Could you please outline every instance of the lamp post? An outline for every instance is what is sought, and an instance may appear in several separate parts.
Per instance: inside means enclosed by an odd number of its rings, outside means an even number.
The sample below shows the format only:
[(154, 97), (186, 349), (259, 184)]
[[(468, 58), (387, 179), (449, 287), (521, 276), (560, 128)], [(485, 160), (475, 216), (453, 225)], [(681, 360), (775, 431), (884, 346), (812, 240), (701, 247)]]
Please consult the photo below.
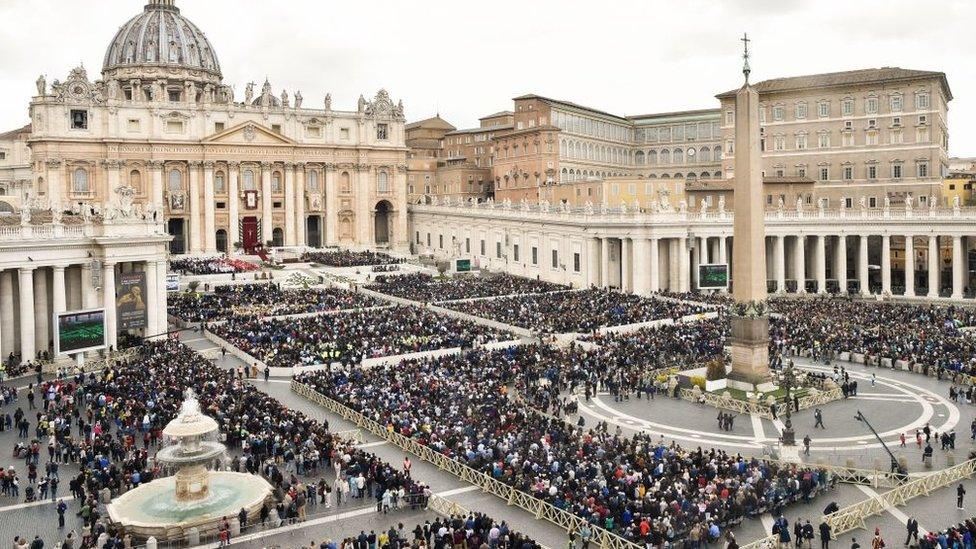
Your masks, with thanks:
[(782, 446), (796, 447), (795, 433), (792, 427), (791, 416), (792, 404), (791, 393), (795, 385), (796, 379), (793, 365), (791, 364), (784, 369), (782, 376), (782, 382), (781, 386), (785, 389), (786, 395), (786, 410), (784, 418), (784, 428), (780, 440)]

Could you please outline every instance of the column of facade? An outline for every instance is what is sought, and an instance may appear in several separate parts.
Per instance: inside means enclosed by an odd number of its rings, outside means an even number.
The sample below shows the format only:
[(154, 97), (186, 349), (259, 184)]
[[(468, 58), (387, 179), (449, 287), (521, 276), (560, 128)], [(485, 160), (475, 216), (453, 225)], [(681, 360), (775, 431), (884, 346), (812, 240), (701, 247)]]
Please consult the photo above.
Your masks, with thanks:
[(797, 284), (796, 293), (806, 293), (806, 269), (805, 256), (806, 252), (805, 247), (805, 235), (800, 234), (796, 238), (796, 244), (794, 248), (794, 276)]
[(599, 256), (600, 254), (600, 241), (596, 238), (589, 238), (587, 245), (587, 284), (590, 286), (599, 286), (600, 266)]
[(120, 174), (121, 168), (125, 165), (124, 161), (111, 159), (102, 161), (102, 164), (106, 171), (106, 196), (114, 196), (115, 194), (114, 190), (120, 185)]
[(650, 241), (645, 238), (638, 238), (633, 243), (633, 253), (634, 251), (632, 276), (634, 292), (640, 295), (646, 295), (650, 294), (650, 281), (648, 269), (648, 265), (650, 260)]
[(786, 291), (785, 256), (785, 236), (774, 236), (774, 276), (776, 283), (776, 291), (782, 293)]
[(904, 278), (905, 296), (915, 296), (915, 266), (914, 237), (912, 234), (905, 236), (905, 259)]
[(168, 297), (166, 286), (167, 262), (164, 260), (156, 261), (156, 276), (157, 302), (159, 307), (159, 312), (156, 319), (158, 323), (152, 333), (161, 334), (168, 332), (167, 302)]
[(105, 261), (103, 268), (103, 304), (105, 311), (105, 318), (106, 340), (107, 345), (113, 349), (117, 349), (117, 315), (116, 302), (115, 279), (115, 262)]
[(887, 234), (882, 235), (881, 250), (881, 270), (882, 292), (883, 295), (891, 295), (891, 245), (890, 236)]
[(356, 196), (355, 200), (356, 204), (356, 225), (358, 226), (357, 239), (359, 244), (363, 246), (372, 247), (375, 242), (375, 238), (373, 234), (373, 229), (374, 225), (373, 220), (374, 213), (370, 207), (369, 198), (369, 191), (371, 187), (372, 170), (367, 166), (359, 166), (352, 172), (355, 178), (354, 185)]
[(659, 238), (651, 238), (649, 241), (649, 250), (648, 254), (649, 262), (649, 286), (650, 292), (656, 292), (660, 291), (660, 255)]
[(161, 209), (164, 204), (164, 187), (163, 178), (164, 163), (161, 161), (150, 161), (148, 164), (150, 175), (150, 179), (152, 203)]
[(407, 186), (407, 166), (403, 164), (396, 166), (396, 175), (394, 183), (394, 192), (397, 198), (396, 204), (400, 205), (396, 208), (396, 225), (394, 233), (394, 239), (396, 247), (400, 249), (408, 248), (409, 240), (409, 236), (408, 213), (406, 205), (408, 201)]
[(928, 258), (928, 279), (929, 283), (928, 298), (935, 298), (939, 296), (940, 275), (939, 268), (939, 244), (937, 235), (929, 235)]
[(296, 244), (300, 246), (307, 246), (307, 240), (306, 229), (307, 225), (306, 214), (306, 165), (303, 163), (296, 165), (296, 187), (295, 192), (296, 220), (295, 224), (296, 234)]
[(325, 235), (323, 242), (329, 246), (335, 245), (338, 241), (338, 195), (336, 166), (333, 164), (327, 164), (324, 171), (325, 189)]
[[(145, 332), (145, 337), (156, 335), (155, 329), (158, 325), (158, 314), (160, 314), (159, 303), (159, 298), (157, 284), (158, 280), (157, 276), (155, 259), (144, 262), (143, 272), (145, 273), (146, 285), (146, 294), (145, 299), (147, 303), (147, 325)], [(164, 309), (161, 314), (167, 314)]]
[(262, 246), (266, 242), (272, 240), (273, 229), (272, 206), (271, 168), (271, 164), (267, 162), (261, 162), (261, 199), (262, 205), (261, 242)]
[(200, 253), (203, 249), (201, 222), (200, 174), (201, 162), (188, 162), (189, 182), (189, 206), (190, 216), (188, 229), (189, 233), (190, 251), (193, 253)]
[(18, 272), (20, 337), (21, 364), (34, 360), (36, 354), (35, 339), (34, 305), (33, 286), (33, 267), (21, 267)]
[(602, 237), (600, 240), (601, 255), (600, 268), (600, 287), (610, 287), (609, 253), (610, 247), (610, 242), (608, 238)]
[(48, 349), (48, 344), (49, 340), (48, 331), (50, 323), (47, 276), (47, 270), (44, 266), (34, 270), (33, 275), (34, 303), (34, 324), (35, 350), (43, 351)]
[(815, 274), (817, 286), (817, 293), (822, 294), (826, 292), (826, 237), (823, 235), (816, 235), (815, 252)]
[[(62, 265), (54, 265), (52, 268), (52, 321), (53, 322), (54, 315), (67, 311), (67, 287), (65, 275), (66, 271), (66, 266)], [(54, 333), (53, 328), (50, 332)]]
[(631, 238), (620, 238), (621, 243), (620, 266), (620, 286), (622, 291), (629, 292), (633, 292), (633, 287), (631, 283), (631, 269), (632, 265), (631, 260), (632, 247), (633, 242)]
[(12, 352), (16, 352), (17, 348), (16, 342), (18, 338), (15, 328), (14, 297), (13, 286), (14, 270), (0, 270), (0, 360), (6, 360), (7, 356)]
[(215, 206), (216, 208), (214, 186), (214, 171), (215, 163), (212, 161), (203, 162), (204, 176), (204, 198), (203, 202), (204, 218), (204, 235), (205, 251), (208, 253), (216, 253), (216, 247)]
[(284, 175), (285, 197), (284, 203), (285, 211), (284, 236), (284, 242), (286, 246), (294, 246), (296, 242), (296, 235), (295, 226), (296, 222), (295, 215), (295, 183), (294, 179), (295, 165), (287, 162), (284, 166)]
[(838, 235), (837, 245), (835, 251), (835, 274), (839, 287), (839, 291), (842, 295), (848, 293), (847, 266), (847, 246), (846, 235)]
[(93, 270), (91, 263), (83, 263), (81, 270), (81, 286), (82, 308), (89, 309), (96, 307), (97, 298), (96, 294), (96, 290), (93, 284), (92, 278)]
[(684, 292), (690, 292), (690, 270), (687, 237), (683, 236), (678, 239), (677, 248), (677, 252), (679, 256), (679, 276), (678, 281), (679, 291)]
[(859, 293), (862, 295), (870, 295), (870, 290), (868, 284), (869, 280), (868, 253), (868, 245), (869, 237), (863, 234), (859, 236), (857, 274), (859, 285)]
[(240, 242), (239, 223), (239, 184), (240, 162), (228, 162), (228, 225), (228, 251), (233, 250), (234, 244)]
[(62, 164), (60, 160), (52, 159), (45, 162), (46, 169), (47, 193), (48, 199), (52, 208), (56, 210), (61, 208), (63, 192), (61, 182), (61, 168)]
[(963, 296), (964, 284), (964, 274), (966, 267), (963, 251), (962, 238), (959, 234), (952, 236), (952, 293), (951, 295), (953, 299), (961, 299)]

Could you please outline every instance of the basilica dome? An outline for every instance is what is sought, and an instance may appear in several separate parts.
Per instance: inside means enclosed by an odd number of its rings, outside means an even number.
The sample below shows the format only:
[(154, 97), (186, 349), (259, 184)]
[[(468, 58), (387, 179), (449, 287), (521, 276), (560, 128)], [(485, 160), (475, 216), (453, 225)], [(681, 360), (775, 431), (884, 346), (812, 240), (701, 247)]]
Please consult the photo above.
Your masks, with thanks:
[(190, 21), (181, 15), (173, 0), (149, 0), (143, 11), (122, 26), (107, 49), (103, 66), (103, 73), (117, 73), (133, 77), (185, 70), (197, 73), (209, 80), (221, 78), (220, 65), (214, 50), (204, 33)]

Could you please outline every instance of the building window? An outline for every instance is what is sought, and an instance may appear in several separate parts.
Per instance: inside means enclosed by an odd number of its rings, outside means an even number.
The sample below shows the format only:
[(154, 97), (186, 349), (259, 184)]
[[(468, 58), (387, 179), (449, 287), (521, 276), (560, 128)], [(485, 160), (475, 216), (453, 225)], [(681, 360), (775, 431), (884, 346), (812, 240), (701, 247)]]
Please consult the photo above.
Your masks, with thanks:
[(383, 194), (390, 192), (389, 183), (389, 177), (387, 171), (380, 171), (377, 177), (377, 192)]
[(181, 99), (181, 94), (179, 90), (170, 89), (168, 92), (168, 98), (170, 102), (179, 102)]
[(917, 165), (917, 178), (927, 178), (929, 175), (929, 169), (928, 162), (919, 162)]
[(819, 172), (819, 180), (823, 181), (827, 181), (829, 178), (829, 168), (827, 167), (820, 167)]
[(800, 119), (805, 119), (807, 116), (807, 103), (798, 103), (795, 107), (795, 118)]
[(73, 171), (72, 186), (73, 192), (78, 193), (87, 193), (91, 192), (88, 171), (82, 168), (78, 168)]
[(727, 110), (726, 113), (725, 117), (725, 121), (726, 125), (733, 125), (734, 123), (734, 111), (730, 110)]
[(853, 167), (851, 166), (845, 166), (842, 171), (844, 180), (852, 180), (853, 178)]
[(184, 129), (183, 121), (179, 120), (168, 120), (165, 127), (166, 129), (166, 133), (174, 134), (178, 134), (183, 133), (183, 127)]
[(531, 249), (531, 264), (534, 265), (538, 265), (538, 248), (533, 246)]
[(929, 96), (927, 93), (921, 93), (916, 96), (916, 109), (928, 109), (930, 105)]
[(773, 121), (782, 121), (784, 118), (784, 106), (778, 105), (773, 107)]
[(513, 261), (517, 263), (520, 259), (520, 248), (519, 244), (514, 244), (513, 247)]
[(830, 148), (830, 137), (828, 133), (822, 133), (818, 135), (818, 148)]
[(282, 183), (281, 176), (280, 172), (277, 171), (272, 174), (271, 187), (273, 193), (282, 193)]
[(348, 128), (340, 128), (340, 139), (345, 140), (349, 140), (350, 138), (350, 129)]
[(426, 244), (428, 248), (431, 246), (431, 235), (428, 231), (428, 233), (426, 233)]
[(388, 132), (388, 124), (382, 123), (378, 123), (376, 127), (376, 136), (377, 140), (385, 140), (389, 139)]
[(877, 198), (875, 197), (869, 197), (868, 200), (868, 206), (871, 208), (876, 208), (877, 206)]
[(872, 180), (877, 178), (877, 167), (873, 165), (867, 167), (867, 177)]
[(253, 170), (248, 169), (243, 172), (243, 189), (247, 191), (251, 191), (256, 190), (255, 175)]
[(900, 179), (903, 177), (902, 170), (902, 164), (892, 164), (892, 178), (896, 179)]
[(501, 242), (496, 242), (496, 258), (501, 258), (502, 254), (501, 249), (502, 251), (502, 246)]
[(896, 94), (891, 96), (890, 101), (890, 107), (892, 112), (899, 112), (903, 109), (903, 104), (902, 95)]
[(486, 243), (484, 239), (480, 239), (480, 255), (485, 257), (486, 253)]
[(470, 238), (465, 238), (465, 253), (470, 254), (470, 248), (471, 250), (470, 242)]
[(775, 136), (774, 141), (774, 150), (779, 151), (785, 150), (786, 146), (786, 141), (785, 136)]
[(443, 234), (440, 234), (438, 238), (439, 246), (440, 250), (444, 248), (444, 241)]
[(176, 169), (172, 169), (169, 174), (169, 192), (180, 192), (182, 188), (182, 173)]
[(798, 177), (805, 178), (806, 176), (806, 169), (802, 167), (798, 168), (797, 173)]
[(878, 145), (878, 132), (874, 130), (869, 130), (866, 134), (866, 145)]
[(796, 149), (801, 150), (807, 149), (807, 135), (803, 134), (796, 136)]
[(320, 126), (308, 126), (306, 130), (308, 137), (313, 138), (320, 138), (322, 134), (322, 130)]
[(844, 99), (842, 102), (842, 116), (853, 116), (854, 112), (854, 99)]
[(820, 118), (825, 118), (829, 117), (830, 106), (829, 102), (825, 101), (818, 102), (818, 114)]
[(135, 133), (140, 131), (140, 119), (129, 119), (127, 122), (127, 131), (131, 133)]
[(877, 97), (868, 97), (865, 103), (865, 112), (868, 114), (876, 114), (878, 111), (878, 101)]
[(415, 233), (415, 240), (417, 245), (420, 245), (421, 243), (421, 238), (420, 233), (421, 232), (417, 231)]
[(225, 123), (223, 122), (215, 122), (214, 127), (214, 132), (217, 133), (221, 132), (225, 130)]
[(854, 136), (852, 132), (843, 132), (842, 135), (842, 146), (849, 147), (854, 145)]
[(88, 110), (70, 110), (71, 126), (72, 129), (77, 129), (84, 130), (88, 129)]
[(558, 250), (553, 249), (551, 252), (551, 265), (552, 269), (557, 269), (559, 265), (558, 260)]
[(214, 183), (214, 188), (216, 193), (222, 194), (226, 192), (225, 183), (225, 177), (222, 171), (215, 174)]

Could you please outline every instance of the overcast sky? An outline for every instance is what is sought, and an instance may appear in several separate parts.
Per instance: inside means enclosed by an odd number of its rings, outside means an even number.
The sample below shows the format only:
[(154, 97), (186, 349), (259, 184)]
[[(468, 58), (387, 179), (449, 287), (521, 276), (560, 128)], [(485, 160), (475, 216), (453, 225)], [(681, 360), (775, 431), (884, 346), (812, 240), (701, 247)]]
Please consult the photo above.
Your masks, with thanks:
[[(716, 107), (715, 95), (741, 83), (740, 37), (745, 30), (753, 40), (753, 79), (886, 66), (945, 71), (955, 98), (950, 104), (950, 155), (976, 157), (976, 103), (972, 96), (976, 81), (970, 34), (976, 11), (974, 0), (943, 1), (857, 0), (727, 0), (723, 2), (635, 0), (495, 0), (487, 3), (470, 0), (176, 0), (181, 12), (206, 32), (218, 54), (226, 83), (233, 85), (240, 101), (245, 83), (269, 78), (275, 90), (302, 90), (306, 106), (321, 105), (326, 91), (332, 92), (334, 108), (354, 108), (360, 92), (371, 98), (381, 86), (403, 102), (410, 122), (439, 113), (458, 128), (476, 126), (478, 117), (512, 107), (511, 98), (524, 93), (538, 93), (622, 115)], [(104, 52), (119, 26), (141, 10), (146, 0), (0, 0), (0, 132), (28, 123), (27, 106), (39, 73), (64, 80), (70, 69), (82, 62), (94, 78), (100, 71)]]

